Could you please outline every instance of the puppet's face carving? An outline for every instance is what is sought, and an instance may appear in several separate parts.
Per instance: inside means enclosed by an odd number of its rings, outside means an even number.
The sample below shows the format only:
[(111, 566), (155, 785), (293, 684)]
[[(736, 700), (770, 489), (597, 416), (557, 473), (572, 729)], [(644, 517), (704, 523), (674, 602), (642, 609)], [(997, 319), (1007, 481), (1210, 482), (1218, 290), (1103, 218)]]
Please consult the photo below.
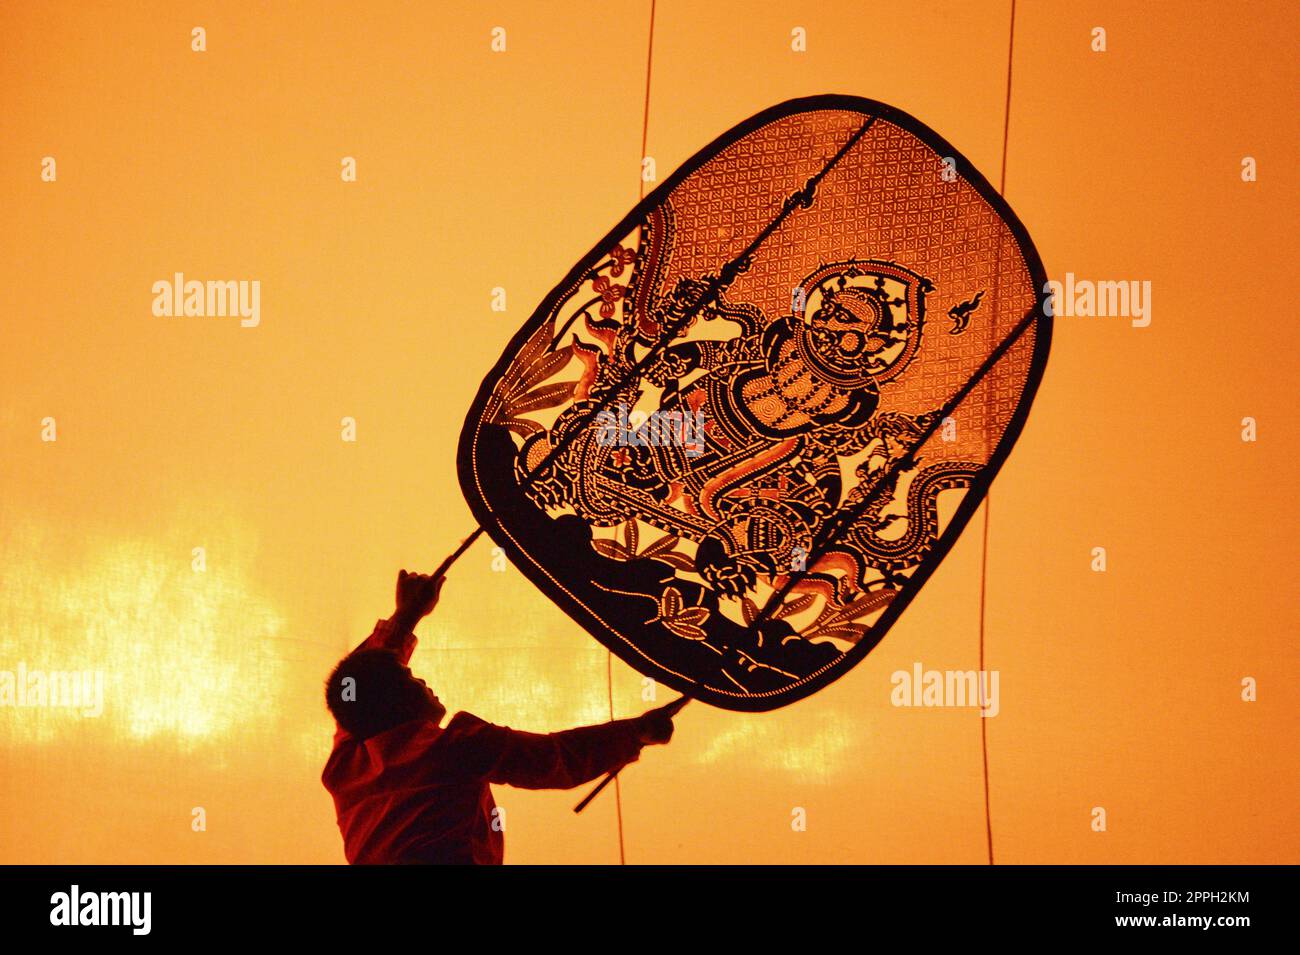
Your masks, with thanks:
[[(951, 542), (980, 495), (1041, 367), (1039, 335), (1026, 335), (945, 431), (925, 442), (914, 467), (893, 469), (1004, 332), (1038, 303), (1037, 257), (994, 192), (966, 181), (945, 182), (930, 132), (899, 113), (867, 123), (861, 108), (790, 108), (768, 121), (739, 131), (610, 234), (543, 303), (486, 382), (466, 422), (458, 466), (474, 513), (528, 577), (632, 666), (687, 693), (733, 709), (768, 709), (798, 698), (839, 675), (874, 644)], [(943, 313), (964, 306), (962, 334), (933, 334), (925, 321), (936, 305)], [(770, 618), (755, 625), (760, 606), (792, 576), (799, 582)], [(780, 213), (784, 218), (759, 248), (740, 254)], [(846, 142), (854, 143), (831, 172), (817, 173)], [(997, 287), (981, 309), (976, 292)], [(833, 546), (813, 549), (832, 530)]]
[(799, 289), (805, 297), (805, 314), (811, 317), (801, 335), (801, 352), (817, 375), (842, 385), (860, 385), (872, 380), (882, 381), (899, 375), (919, 344), (924, 311), (924, 295), (932, 289), (930, 281), (890, 262), (849, 262), (821, 268), (800, 283)]
[(863, 375), (867, 370), (867, 359), (881, 351), (887, 343), (877, 332), (885, 308), (874, 297), (852, 289), (826, 299), (813, 316), (809, 333), (815, 354), (841, 374)]

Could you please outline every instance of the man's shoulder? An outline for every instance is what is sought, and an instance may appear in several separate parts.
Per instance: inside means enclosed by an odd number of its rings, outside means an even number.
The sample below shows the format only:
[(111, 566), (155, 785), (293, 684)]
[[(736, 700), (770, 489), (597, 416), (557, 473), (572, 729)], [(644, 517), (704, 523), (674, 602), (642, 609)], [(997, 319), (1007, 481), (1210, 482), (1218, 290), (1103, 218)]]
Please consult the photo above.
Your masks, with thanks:
[(510, 730), (489, 722), (469, 713), (458, 712), (450, 719), (433, 751), (439, 754), (439, 762), (454, 766), (457, 773), (468, 778), (477, 779), (485, 776), (500, 758), (502, 753), (509, 745)]
[(467, 712), (458, 712), (449, 721), (443, 731), (441, 743), (444, 747), (456, 749), (467, 747), (495, 752), (507, 744), (515, 732), (507, 727), (492, 723)]
[(459, 711), (450, 719), (444, 732), (449, 733), (464, 733), (496, 728), (491, 723), (465, 711)]

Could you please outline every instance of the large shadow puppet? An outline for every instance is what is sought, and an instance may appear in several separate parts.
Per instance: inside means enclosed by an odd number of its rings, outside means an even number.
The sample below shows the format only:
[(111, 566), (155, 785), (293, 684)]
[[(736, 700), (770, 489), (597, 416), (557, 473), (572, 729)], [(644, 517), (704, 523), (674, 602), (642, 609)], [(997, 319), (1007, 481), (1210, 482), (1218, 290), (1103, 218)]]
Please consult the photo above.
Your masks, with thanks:
[[(462, 483), (478, 519), (528, 576), (625, 661), (691, 695), (734, 709), (772, 709), (824, 685), (874, 645), (959, 532), (1018, 432), (1047, 352), (1045, 326), (1015, 344), (956, 412), (939, 421), (941, 410), (1002, 335), (1037, 304), (1038, 257), (1012, 213), (973, 170), (955, 184), (943, 180), (941, 158), (956, 152), (911, 118), (866, 100), (833, 97), (787, 103), (740, 126), (697, 156), (627, 217), (542, 304), (485, 382), (467, 420), (459, 457)], [(926, 323), (933, 299), (954, 323), (949, 329)]]

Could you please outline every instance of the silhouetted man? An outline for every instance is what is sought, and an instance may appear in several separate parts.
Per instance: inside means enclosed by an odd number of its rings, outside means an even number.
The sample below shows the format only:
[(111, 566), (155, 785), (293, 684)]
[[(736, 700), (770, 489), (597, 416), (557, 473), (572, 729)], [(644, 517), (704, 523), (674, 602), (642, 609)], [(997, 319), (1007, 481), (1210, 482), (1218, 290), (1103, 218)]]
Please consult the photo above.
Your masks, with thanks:
[(489, 783), (501, 783), (529, 789), (575, 787), (637, 759), (643, 745), (669, 742), (673, 731), (672, 717), (686, 701), (685, 697), (637, 717), (545, 735), (514, 731), (460, 711), (442, 728), (446, 709), (423, 680), (413, 677), (407, 665), (417, 642), (413, 629), (435, 606), (444, 579), (401, 571), (397, 581), (396, 612), (335, 667), (326, 685), (326, 702), (339, 727), (321, 780), (333, 797), (349, 863), (502, 863), (503, 837)]

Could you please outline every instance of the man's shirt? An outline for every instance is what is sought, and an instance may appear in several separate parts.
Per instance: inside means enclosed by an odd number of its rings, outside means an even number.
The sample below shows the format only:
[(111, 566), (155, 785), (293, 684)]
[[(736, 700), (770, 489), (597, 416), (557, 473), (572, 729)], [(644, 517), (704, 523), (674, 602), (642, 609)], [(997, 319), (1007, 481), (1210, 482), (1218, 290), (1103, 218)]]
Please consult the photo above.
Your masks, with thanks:
[[(443, 729), (430, 720), (415, 719), (364, 740), (357, 740), (339, 726), (321, 779), (334, 800), (347, 860), (354, 864), (389, 863), (459, 863), (500, 864), (503, 860), (503, 835), (489, 784), (496, 783), (531, 789), (575, 787), (637, 759), (642, 745), (635, 720), (622, 720), (550, 734), (525, 733), (489, 723), (461, 711)], [(389, 648), (406, 664), (416, 644), (413, 634), (397, 632), (383, 620), (360, 648)]]

